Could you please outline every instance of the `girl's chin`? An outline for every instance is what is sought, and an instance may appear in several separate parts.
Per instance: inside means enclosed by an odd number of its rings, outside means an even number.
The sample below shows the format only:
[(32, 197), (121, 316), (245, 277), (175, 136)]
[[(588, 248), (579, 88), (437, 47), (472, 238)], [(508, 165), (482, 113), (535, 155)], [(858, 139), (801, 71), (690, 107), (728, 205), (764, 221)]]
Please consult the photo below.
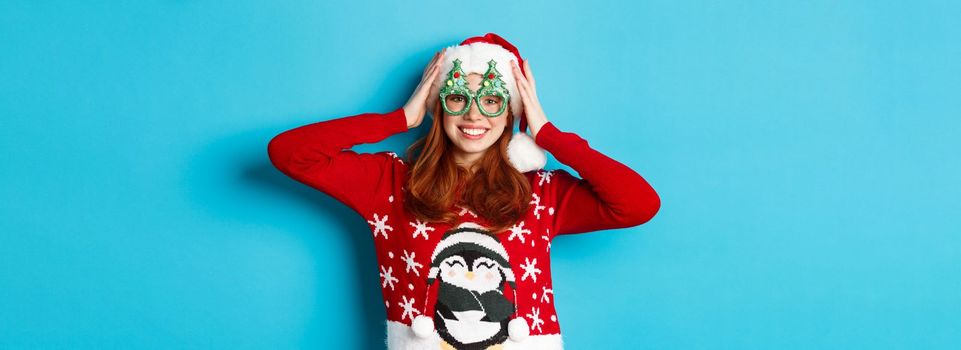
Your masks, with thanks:
[(464, 153), (473, 153), (484, 152), (491, 146), (480, 142), (473, 142), (462, 140), (462, 142), (457, 145), (460, 151)]

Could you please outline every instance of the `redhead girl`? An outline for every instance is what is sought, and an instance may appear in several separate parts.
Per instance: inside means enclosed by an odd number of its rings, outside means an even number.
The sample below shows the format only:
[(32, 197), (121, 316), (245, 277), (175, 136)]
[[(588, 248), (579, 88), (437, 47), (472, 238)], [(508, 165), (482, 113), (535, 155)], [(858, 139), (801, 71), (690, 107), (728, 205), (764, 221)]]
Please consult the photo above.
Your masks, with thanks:
[[(283, 174), (329, 195), (351, 208), (368, 223), (376, 254), (386, 315), (388, 349), (563, 349), (551, 278), (550, 255), (552, 239), (561, 235), (637, 226), (649, 221), (660, 209), (659, 196), (646, 180), (631, 168), (591, 148), (586, 140), (573, 133), (559, 130), (546, 116), (539, 101), (533, 71), (512, 44), (490, 32), (438, 51), (424, 70), (421, 81), (405, 105), (387, 113), (364, 113), (301, 126), (276, 135), (267, 146), (271, 161)], [(420, 125), (430, 113), (428, 134), (409, 147), (404, 158), (392, 152), (358, 153), (350, 150), (354, 145), (377, 142)], [(545, 170), (546, 151), (578, 173), (579, 178), (562, 169)], [(519, 133), (512, 132), (515, 119), (519, 124)]]

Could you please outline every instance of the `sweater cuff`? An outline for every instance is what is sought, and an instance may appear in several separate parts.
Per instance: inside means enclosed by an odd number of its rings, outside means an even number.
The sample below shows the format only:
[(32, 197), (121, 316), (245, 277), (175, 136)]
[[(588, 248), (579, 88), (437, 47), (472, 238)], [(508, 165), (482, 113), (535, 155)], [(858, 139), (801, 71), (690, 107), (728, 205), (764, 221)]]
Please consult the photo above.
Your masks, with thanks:
[(397, 109), (392, 111), (385, 114), (387, 121), (388, 133), (393, 134), (408, 131), (407, 121), (405, 112), (402, 106)]
[(556, 149), (555, 146), (558, 142), (562, 142), (561, 138), (556, 136), (562, 132), (551, 122), (549, 121), (540, 127), (534, 141), (536, 144), (549, 151)]

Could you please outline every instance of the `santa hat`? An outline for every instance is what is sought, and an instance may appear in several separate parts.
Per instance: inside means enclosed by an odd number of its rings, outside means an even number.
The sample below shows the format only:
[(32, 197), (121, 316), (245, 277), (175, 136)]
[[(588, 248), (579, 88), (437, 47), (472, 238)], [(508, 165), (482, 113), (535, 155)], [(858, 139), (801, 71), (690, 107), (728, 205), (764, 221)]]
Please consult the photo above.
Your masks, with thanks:
[(539, 147), (531, 136), (526, 133), (527, 125), (522, 99), (517, 86), (513, 70), (510, 61), (514, 59), (524, 76), (524, 61), (521, 57), (516, 47), (501, 37), (493, 33), (488, 33), (482, 36), (477, 36), (466, 39), (456, 46), (447, 46), (436, 82), (429, 96), (428, 105), (434, 105), (439, 95), (439, 87), (444, 85), (447, 74), (453, 67), (455, 59), (459, 59), (463, 70), (465, 74), (477, 73), (482, 75), (487, 72), (489, 60), (494, 60), (499, 67), (504, 67), (498, 71), (503, 75), (506, 88), (510, 95), (509, 106), (514, 117), (519, 120), (519, 132), (513, 134), (508, 145), (508, 157), (511, 164), (522, 173), (543, 168), (546, 164), (546, 155), (543, 149)]
[[(447, 257), (463, 251), (478, 251), (498, 264), (505, 277), (505, 282), (510, 286), (514, 296), (514, 304), (518, 302), (516, 295), (516, 278), (510, 266), (509, 259), (506, 251), (497, 239), (481, 226), (472, 222), (464, 222), (454, 229), (445, 234), (434, 250), (431, 257), (431, 264), (427, 280), (427, 294), (431, 291), (431, 286), (437, 278), (440, 270), (440, 263)], [(426, 338), (432, 335), (434, 331), (433, 319), (425, 315), (429, 297), (424, 297), (425, 304), (423, 312), (412, 320), (412, 328), (417, 337)], [(526, 320), (522, 317), (514, 317), (508, 324), (508, 336), (515, 341), (520, 341), (529, 335), (529, 327)], [(517, 309), (515, 304), (515, 314)]]

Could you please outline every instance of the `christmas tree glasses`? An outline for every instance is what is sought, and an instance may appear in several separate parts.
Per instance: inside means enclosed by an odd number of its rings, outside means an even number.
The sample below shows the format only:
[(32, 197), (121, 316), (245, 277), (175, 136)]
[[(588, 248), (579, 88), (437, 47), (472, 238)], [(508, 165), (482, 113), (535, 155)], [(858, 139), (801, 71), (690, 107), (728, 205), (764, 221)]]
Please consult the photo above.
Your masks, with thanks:
[(509, 103), (510, 96), (505, 84), (496, 68), (496, 63), (493, 59), (488, 62), (488, 69), (483, 78), (480, 89), (475, 92), (470, 89), (459, 59), (454, 59), (452, 68), (439, 94), (443, 109), (450, 115), (458, 116), (466, 113), (476, 100), (480, 112), (487, 117), (496, 117), (502, 114)]

